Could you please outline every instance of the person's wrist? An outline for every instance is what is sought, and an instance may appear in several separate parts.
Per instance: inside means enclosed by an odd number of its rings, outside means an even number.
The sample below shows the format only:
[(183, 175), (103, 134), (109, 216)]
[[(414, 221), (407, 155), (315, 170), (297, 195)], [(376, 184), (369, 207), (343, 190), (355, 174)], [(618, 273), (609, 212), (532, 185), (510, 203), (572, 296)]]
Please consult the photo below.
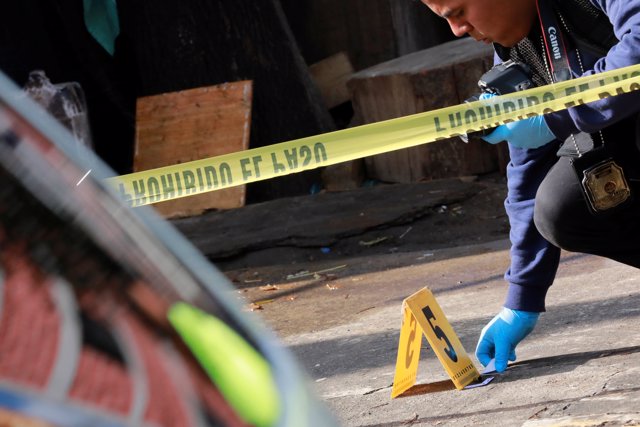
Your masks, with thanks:
[(540, 315), (540, 312), (535, 312), (513, 309), (503, 307), (500, 313), (501, 318), (508, 323), (512, 324), (519, 320), (527, 322), (537, 321)]

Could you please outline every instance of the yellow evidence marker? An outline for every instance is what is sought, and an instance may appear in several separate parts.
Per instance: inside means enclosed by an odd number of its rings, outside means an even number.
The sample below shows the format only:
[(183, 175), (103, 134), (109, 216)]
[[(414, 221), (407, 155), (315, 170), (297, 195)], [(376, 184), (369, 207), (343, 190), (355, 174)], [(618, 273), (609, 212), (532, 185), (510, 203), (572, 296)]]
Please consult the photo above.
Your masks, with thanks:
[(432, 293), (428, 288), (423, 288), (403, 301), (403, 321), (401, 327), (395, 373), (391, 396), (393, 398), (397, 397), (413, 386), (416, 382), (418, 365), (423, 333), (440, 362), (458, 390), (482, 378), (480, 374), (467, 354), (458, 338)]

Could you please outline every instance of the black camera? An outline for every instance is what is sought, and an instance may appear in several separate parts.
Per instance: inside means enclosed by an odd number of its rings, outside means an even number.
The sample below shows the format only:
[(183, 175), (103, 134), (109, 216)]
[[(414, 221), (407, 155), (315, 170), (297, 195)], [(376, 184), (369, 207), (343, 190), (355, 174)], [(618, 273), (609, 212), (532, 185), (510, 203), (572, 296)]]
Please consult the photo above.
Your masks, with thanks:
[[(498, 64), (482, 75), (478, 83), (481, 93), (485, 93), (495, 95), (502, 95), (528, 89), (533, 86), (532, 75), (530, 67), (526, 64), (509, 60), (502, 63)], [(484, 136), (490, 134), (496, 128), (490, 128), (460, 136), (464, 142), (468, 142), (469, 136)], [(480, 99), (480, 95), (475, 95), (464, 101), (467, 102), (472, 102)]]
[(533, 86), (531, 78), (531, 70), (529, 66), (523, 63), (510, 60), (496, 65), (483, 75), (477, 84), (483, 93), (489, 93), (497, 95), (502, 95), (514, 92), (526, 90)]

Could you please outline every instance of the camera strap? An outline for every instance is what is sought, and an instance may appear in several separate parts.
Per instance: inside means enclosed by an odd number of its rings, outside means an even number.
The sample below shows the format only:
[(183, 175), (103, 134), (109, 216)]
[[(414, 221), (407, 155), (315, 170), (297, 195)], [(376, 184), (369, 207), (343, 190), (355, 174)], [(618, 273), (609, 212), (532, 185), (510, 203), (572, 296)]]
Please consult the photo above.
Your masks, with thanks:
[(536, 4), (544, 41), (546, 54), (550, 65), (552, 77), (555, 83), (572, 79), (566, 44), (562, 28), (559, 24), (554, 8), (545, 0), (536, 0)]
[[(561, 24), (558, 19), (558, 15), (553, 7), (548, 0), (536, 0), (544, 47), (543, 55), (546, 55), (549, 65), (551, 77), (554, 82), (566, 81), (572, 78), (568, 53), (566, 33), (564, 33), (565, 27), (564, 22)], [(570, 144), (563, 144), (558, 154), (562, 156), (581, 156), (582, 153), (603, 145), (604, 141), (601, 134), (597, 137), (587, 133), (569, 136)]]

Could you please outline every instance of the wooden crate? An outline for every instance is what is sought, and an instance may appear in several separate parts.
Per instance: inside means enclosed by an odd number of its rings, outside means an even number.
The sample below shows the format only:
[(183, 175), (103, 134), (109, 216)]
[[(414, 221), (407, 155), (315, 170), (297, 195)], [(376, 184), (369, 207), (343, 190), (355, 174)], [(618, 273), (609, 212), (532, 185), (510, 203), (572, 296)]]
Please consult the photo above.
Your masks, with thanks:
[[(216, 156), (248, 149), (249, 143), (252, 96), (252, 81), (241, 81), (139, 98), (137, 102), (136, 117), (136, 131), (134, 161), (134, 171), (140, 171)], [(159, 203), (153, 205), (161, 214), (168, 218), (198, 215), (209, 209), (230, 209), (244, 206), (246, 190), (245, 185)]]
[[(491, 47), (480, 43), (470, 38), (465, 38), (400, 57), (356, 73), (348, 83), (354, 108), (365, 124), (409, 115), (462, 103), (467, 98), (478, 91), (477, 82), (481, 75), (493, 65), (493, 51)], [(488, 173), (498, 170), (498, 148), (482, 141), (472, 139), (467, 145), (458, 138), (449, 139), (371, 157), (365, 159), (368, 177), (388, 182), (408, 182)]]

